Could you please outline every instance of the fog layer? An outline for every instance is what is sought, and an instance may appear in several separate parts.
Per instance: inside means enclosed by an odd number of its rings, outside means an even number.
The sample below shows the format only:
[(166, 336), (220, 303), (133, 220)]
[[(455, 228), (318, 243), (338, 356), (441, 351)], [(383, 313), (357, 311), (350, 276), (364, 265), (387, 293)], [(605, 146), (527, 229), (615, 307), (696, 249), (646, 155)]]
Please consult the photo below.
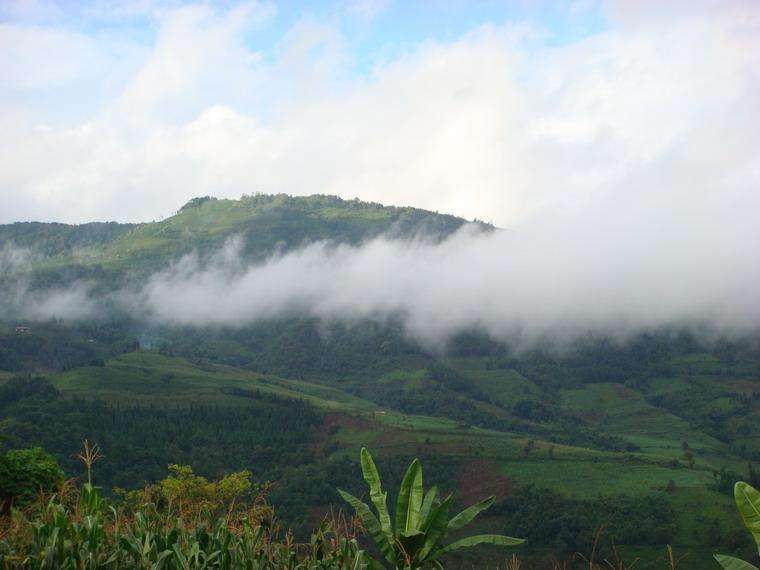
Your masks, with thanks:
[(236, 253), (239, 244), (233, 240), (209, 262), (191, 256), (150, 278), (143, 288), (128, 295), (131, 310), (157, 322), (188, 325), (240, 325), (297, 312), (329, 319), (386, 318), (400, 315), (412, 337), (434, 343), (465, 327), (482, 327), (496, 337), (565, 337), (590, 332), (619, 335), (667, 325), (709, 324), (725, 332), (742, 333), (755, 330), (760, 322), (760, 232), (755, 191), (739, 187), (716, 194), (695, 195), (689, 190), (650, 186), (634, 192), (600, 196), (552, 210), (516, 228), (484, 234), (471, 225), (439, 244), (423, 238), (410, 242), (380, 238), (356, 247), (317, 243), (277, 257), (262, 265), (245, 267)]
[[(65, 290), (28, 292), (21, 278), (4, 298), (3, 309), (27, 319), (88, 318), (115, 307), (153, 324), (239, 326), (294, 314), (344, 320), (401, 318), (411, 336), (425, 343), (437, 343), (463, 328), (481, 327), (497, 338), (571, 337), (589, 332), (621, 336), (666, 325), (707, 324), (725, 333), (740, 334), (757, 330), (760, 322), (760, 230), (757, 191), (737, 182), (712, 192), (668, 185), (667, 177), (656, 183), (649, 170), (638, 187), (620, 188), (550, 208), (516, 227), (487, 233), (472, 224), (440, 243), (424, 237), (402, 241), (383, 237), (355, 246), (318, 242), (275, 257), (262, 264), (248, 265), (241, 258), (242, 239), (233, 239), (208, 259), (190, 255), (134, 286), (94, 299), (86, 282)], [(5, 246), (0, 255), (4, 276), (18, 273), (31, 254)]]

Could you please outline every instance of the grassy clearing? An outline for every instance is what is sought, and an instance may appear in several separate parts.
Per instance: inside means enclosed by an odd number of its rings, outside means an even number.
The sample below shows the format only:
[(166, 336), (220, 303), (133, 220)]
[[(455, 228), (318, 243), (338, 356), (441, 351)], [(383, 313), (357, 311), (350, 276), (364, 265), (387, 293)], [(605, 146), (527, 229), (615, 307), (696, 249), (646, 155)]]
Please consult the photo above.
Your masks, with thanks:
[(543, 459), (526, 458), (501, 462), (502, 472), (508, 477), (521, 484), (534, 484), (539, 487), (548, 487), (570, 496), (581, 498), (592, 498), (602, 495), (624, 494), (629, 495), (644, 495), (664, 490), (670, 480), (674, 481), (677, 487), (703, 487), (713, 479), (709, 472), (693, 469), (672, 469), (654, 465), (622, 460), (596, 460), (589, 458), (585, 460)]
[[(200, 200), (188, 205), (167, 219), (131, 226), (121, 226), (110, 236), (95, 243), (66, 249), (36, 265), (40, 267), (59, 268), (72, 263), (96, 265), (107, 271), (154, 270), (164, 267), (166, 260), (194, 251), (205, 253), (219, 248), (229, 237), (240, 236), (246, 241), (245, 254), (253, 253), (258, 260), (272, 254), (282, 242), (292, 247), (318, 240), (335, 240), (355, 242), (383, 233), (396, 224), (401, 232), (408, 231), (412, 236), (422, 227), (432, 226), (448, 233), (458, 228), (465, 220), (409, 208), (396, 208), (320, 195), (299, 197), (262, 195), (244, 197), (239, 200), (222, 199)], [(77, 235), (78, 228), (74, 227), (67, 231)]]
[(492, 369), (486, 369), (486, 359), (480, 358), (456, 358), (448, 361), (452, 367), (463, 373), (482, 391), (487, 394), (497, 403), (506, 407), (510, 408), (518, 401), (524, 399), (537, 398), (541, 396), (541, 391), (538, 386), (514, 370)]
[[(736, 508), (733, 497), (709, 490), (689, 488), (683, 488), (670, 495), (670, 503), (678, 514), (679, 527), (676, 539), (678, 543), (692, 547), (709, 546), (713, 541), (715, 545), (721, 544), (721, 536), (710, 536), (716, 528), (718, 535), (734, 532), (745, 532)], [(716, 521), (717, 525), (713, 528), (709, 523), (705, 529), (705, 522)]]
[(240, 397), (230, 394), (228, 390), (232, 388), (256, 389), (279, 396), (304, 399), (319, 407), (330, 409), (346, 409), (370, 411), (374, 408), (373, 404), (330, 387), (255, 373), (232, 367), (217, 365), (198, 365), (181, 358), (165, 356), (155, 352), (137, 351), (108, 360), (104, 367), (83, 367), (53, 376), (52, 380), (58, 389), (67, 394), (89, 397), (98, 397), (112, 401), (144, 403), (167, 401), (182, 403), (198, 402), (235, 404), (245, 402)]
[(651, 405), (642, 394), (621, 384), (611, 383), (589, 384), (583, 388), (562, 391), (562, 405), (568, 409), (595, 418), (597, 424), (601, 429), (624, 438), (641, 447), (643, 452), (666, 458), (681, 458), (683, 453), (682, 444), (686, 441), (692, 449), (702, 456), (709, 456), (725, 453), (726, 445), (694, 428), (687, 422), (664, 409)]

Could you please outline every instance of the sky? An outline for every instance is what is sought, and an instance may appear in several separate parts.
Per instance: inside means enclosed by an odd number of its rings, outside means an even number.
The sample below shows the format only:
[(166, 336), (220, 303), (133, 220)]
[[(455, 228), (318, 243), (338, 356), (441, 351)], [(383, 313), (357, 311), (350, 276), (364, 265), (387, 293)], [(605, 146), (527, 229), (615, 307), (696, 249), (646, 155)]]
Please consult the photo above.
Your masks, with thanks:
[[(234, 239), (206, 260), (190, 255), (106, 299), (93, 297), (91, 284), (79, 283), (60, 291), (29, 292), (22, 284), (4, 304), (31, 319), (88, 317), (114, 304), (146, 319), (185, 325), (240, 325), (298, 310), (329, 320), (402, 317), (411, 335), (433, 346), (461, 328), (480, 326), (499, 338), (571, 337), (592, 332), (622, 336), (671, 324), (709, 324), (722, 334), (757, 332), (760, 311), (760, 1), (649, 2), (644, 0), (537, 2), (350, 0), (269, 3), (249, 2), (189, 3), (130, 0), (81, 2), (1, 1), (0, 5), (0, 222), (34, 220), (76, 223), (95, 220), (148, 221), (168, 216), (194, 196), (238, 197), (250, 193), (331, 194), (398, 205), (410, 205), (492, 222), (510, 231), (480, 235), (467, 228), (442, 243), (393, 241), (384, 237), (353, 247), (316, 243), (253, 266), (245, 265)], [(0, 251), (0, 271), (14, 275), (34, 253), (5, 244)]]
[(348, 0), (297, 2), (194, 2), (131, 0), (0, 0), (0, 223), (29, 220), (77, 223), (96, 220), (149, 221), (170, 215), (191, 197), (206, 195), (235, 198), (247, 193), (334, 194), (399, 205), (411, 205), (513, 227), (571, 204), (613, 199), (631, 200), (644, 184), (656, 188), (665, 202), (733, 199), (731, 192), (758, 194), (760, 133), (760, 3), (753, 1), (570, 1)]

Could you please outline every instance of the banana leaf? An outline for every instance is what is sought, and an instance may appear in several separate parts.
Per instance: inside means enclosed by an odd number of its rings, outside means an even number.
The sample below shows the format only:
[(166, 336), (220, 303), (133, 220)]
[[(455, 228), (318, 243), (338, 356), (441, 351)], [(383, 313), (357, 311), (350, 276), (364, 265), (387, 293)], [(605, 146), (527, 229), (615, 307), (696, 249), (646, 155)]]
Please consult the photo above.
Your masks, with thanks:
[(395, 518), (395, 529), (397, 534), (408, 533), (418, 529), (419, 527), (419, 514), (421, 509), (423, 498), (422, 468), (418, 459), (414, 459), (407, 470), (403, 479), (397, 500)]
[(338, 488), (338, 491), (342, 498), (350, 504), (355, 510), (365, 528), (369, 533), (375, 542), (383, 556), (391, 563), (395, 563), (395, 555), (393, 547), (383, 532), (380, 523), (377, 518), (366, 504), (352, 495)]
[(446, 533), (449, 520), (449, 509), (453, 498), (450, 494), (441, 504), (433, 509), (428, 519), (428, 522), (423, 530), (426, 536), (424, 544), (418, 555), (418, 560), (421, 561), (425, 560), (429, 553), (433, 551), (437, 546), (440, 539)]
[(381, 528), (388, 541), (392, 543), (393, 539), (393, 534), (390, 517), (387, 508), (387, 493), (382, 491), (380, 477), (378, 471), (371, 455), (366, 448), (362, 448), (361, 453), (361, 464), (363, 477), (370, 490), (370, 498), (377, 511)]
[(449, 532), (453, 532), (462, 528), (468, 524), (479, 514), (490, 507), (495, 502), (495, 497), (492, 496), (465, 509), (450, 520), (447, 528)]
[(751, 533), (757, 545), (760, 546), (760, 492), (750, 485), (744, 482), (737, 482), (734, 488), (734, 493), (735, 501), (739, 510), (745, 525)]
[(434, 560), (443, 555), (460, 549), (472, 547), (482, 544), (489, 544), (499, 546), (516, 546), (524, 543), (524, 540), (506, 536), (498, 535), (476, 535), (458, 540), (442, 548), (435, 551), (429, 560)]
[(430, 514), (432, 508), (437, 498), (438, 491), (437, 486), (433, 485), (428, 491), (425, 495), (420, 512), (420, 526), (422, 527), (427, 526), (427, 520)]
[(714, 557), (724, 570), (759, 570), (756, 566), (740, 559), (734, 557), (717, 554)]

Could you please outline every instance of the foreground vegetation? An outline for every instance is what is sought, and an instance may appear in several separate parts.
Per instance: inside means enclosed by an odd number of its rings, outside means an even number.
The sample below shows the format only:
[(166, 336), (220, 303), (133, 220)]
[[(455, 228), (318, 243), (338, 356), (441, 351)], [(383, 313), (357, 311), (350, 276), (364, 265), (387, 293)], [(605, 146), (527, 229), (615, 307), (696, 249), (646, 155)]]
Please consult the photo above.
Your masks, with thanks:
[[(84, 448), (76, 457), (84, 464), (87, 482), (80, 486), (66, 479), (54, 459), (41, 449), (13, 450), (0, 457), (0, 493), (3, 502), (0, 517), (0, 565), (4, 568), (53, 568), (107, 569), (130, 568), (181, 569), (224, 568), (311, 570), (349, 570), (393, 568), (400, 570), (444, 569), (450, 553), (483, 545), (516, 547), (526, 541), (502, 535), (475, 535), (462, 537), (459, 531), (494, 504), (495, 497), (488, 497), (450, 517), (451, 495), (441, 499), (435, 486), (424, 493), (420, 460), (414, 459), (405, 472), (392, 514), (373, 458), (365, 448), (361, 452), (362, 471), (372, 507), (344, 490), (339, 493), (356, 512), (356, 518), (347, 518), (341, 511), (322, 520), (306, 542), (297, 542), (290, 531), (283, 528), (267, 500), (270, 483), (252, 483), (250, 472), (240, 471), (211, 482), (187, 466), (169, 465), (170, 475), (155, 484), (108, 499), (92, 484), (93, 468), (103, 457), (98, 446), (85, 441)], [(737, 482), (734, 490), (735, 502), (745, 525), (760, 548), (760, 492), (746, 482)], [(599, 527), (590, 555), (575, 554), (578, 568), (632, 570), (640, 560), (625, 563), (616, 551), (607, 559), (598, 550), (603, 527)], [(751, 562), (717, 553), (714, 560), (725, 570), (758, 570)], [(488, 567), (515, 570), (525, 567), (517, 554), (507, 559), (493, 556), (486, 559)], [(660, 568), (691, 568), (686, 555), (677, 557), (669, 546)], [(577, 567), (556, 561), (550, 567), (557, 570)]]
[[(734, 497), (739, 512), (745, 525), (751, 534), (756, 546), (760, 549), (760, 492), (750, 485), (744, 482), (737, 482), (734, 488)], [(715, 558), (722, 567), (726, 570), (759, 570), (756, 566), (745, 560), (722, 554), (716, 554)]]
[[(377, 450), (378, 465), (391, 487), (399, 485), (411, 458), (421, 457), (439, 490), (454, 491), (457, 510), (492, 493), (500, 497), (478, 525), (478, 532), (526, 537), (521, 556), (537, 568), (594, 550), (603, 558), (641, 559), (637, 568), (660, 568), (667, 543), (688, 556), (690, 569), (709, 569), (716, 551), (747, 558), (750, 543), (729, 497), (736, 480), (758, 478), (751, 464), (757, 439), (753, 436), (757, 415), (752, 354), (739, 352), (734, 362), (661, 340), (654, 344), (673, 377), (640, 381), (646, 373), (625, 368), (625, 355), (601, 357), (607, 349), (594, 349), (583, 359), (572, 353), (560, 359), (526, 354), (509, 361), (472, 354), (488, 345), (462, 338), (445, 361), (418, 356), (401, 359), (391, 351), (379, 360), (371, 348), (389, 331), (336, 333), (326, 343), (299, 328), (280, 331), (271, 342), (273, 347), (299, 341), (294, 356), (324, 348), (326, 359), (288, 363), (274, 351), (267, 353), (273, 365), (257, 370), (184, 354), (185, 349), (133, 350), (93, 365), (40, 374), (10, 374), (0, 382), (0, 415), (4, 420), (5, 447), (41, 446), (51, 451), (67, 473), (77, 473), (75, 454), (82, 439), (96, 439), (108, 452), (94, 479), (110, 499), (114, 487), (134, 490), (161, 480), (169, 463), (192, 465), (194, 471), (214, 480), (234, 471), (251, 470), (259, 480), (276, 481), (268, 500), (298, 542), (306, 542), (320, 517), (343, 503), (336, 487), (360, 497), (358, 451), (363, 444)], [(13, 337), (18, 346), (43, 342), (48, 325), (57, 340), (60, 329), (84, 336), (84, 346), (99, 346), (98, 331), (77, 332), (78, 327), (40, 324), (27, 336)], [(584, 378), (607, 366), (605, 358), (616, 358), (631, 379), (625, 383), (591, 382)], [(466, 557), (452, 556), (462, 568), (482, 561), (480, 548)], [(216, 346), (216, 355), (232, 341), (199, 341), (195, 347)], [(347, 367), (345, 380), (333, 368), (341, 363)], [(63, 356), (62, 344), (46, 354)], [(552, 373), (541, 371), (552, 362)]]
[[(484, 543), (515, 547), (523, 540), (493, 535), (463, 538), (444, 546), (443, 539), (466, 525), (494, 502), (493, 496), (449, 518), (450, 496), (440, 501), (435, 487), (423, 495), (421, 466), (416, 458), (407, 470), (397, 501), (394, 526), (391, 522), (375, 463), (365, 448), (362, 452), (362, 468), (378, 518), (360, 500), (345, 492), (340, 492), (357, 511), (358, 519), (349, 521), (342, 515), (323, 521), (306, 544), (297, 544), (288, 531), (283, 532), (266, 500), (268, 485), (252, 485), (249, 471), (236, 472), (215, 482), (194, 474), (191, 468), (170, 464), (171, 476), (141, 490), (122, 493), (119, 502), (108, 502), (92, 484), (92, 468), (102, 456), (98, 447), (87, 442), (78, 457), (86, 466), (88, 482), (78, 488), (63, 479), (63, 473), (52, 458), (40, 449), (22, 450), (7, 453), (0, 462), (0, 489), (4, 502), (4, 513), (1, 520), (0, 563), (3, 567), (46, 568), (146, 568), (351, 569), (392, 567), (413, 570), (430, 567), (443, 568), (440, 558), (443, 554)], [(357, 535), (367, 529), (385, 561), (380, 563), (358, 545)]]
[(356, 569), (369, 567), (369, 558), (356, 541), (356, 528), (342, 518), (323, 523), (313, 534), (308, 544), (296, 544), (288, 533), (281, 530), (272, 510), (265, 502), (265, 488), (250, 486), (249, 473), (243, 472), (231, 475), (217, 482), (210, 482), (193, 474), (190, 469), (174, 466), (174, 474), (155, 485), (126, 495), (120, 503), (107, 502), (98, 490), (88, 482), (78, 490), (66, 482), (60, 482), (52, 495), (44, 496), (20, 510), (15, 509), (2, 520), (3, 537), (0, 543), (0, 565), (5, 568), (145, 568), (168, 569), (208, 568), (281, 569)]
[(386, 561), (396, 568), (419, 568), (429, 566), (442, 567), (440, 557), (448, 553), (484, 544), (503, 546), (514, 546), (522, 544), (524, 540), (500, 535), (485, 535), (469, 536), (443, 545), (450, 535), (469, 524), (482, 512), (493, 504), (495, 497), (491, 496), (465, 509), (454, 517), (450, 517), (449, 512), (452, 501), (452, 495), (440, 500), (437, 487), (433, 486), (425, 493), (423, 487), (422, 467), (417, 458), (411, 463), (404, 476), (397, 497), (394, 522), (392, 524), (387, 505), (387, 493), (382, 490), (379, 474), (372, 457), (365, 447), (361, 449), (361, 461), (363, 476), (369, 490), (369, 496), (377, 514), (374, 514), (368, 505), (345, 491), (339, 491), (341, 495), (354, 509)]

